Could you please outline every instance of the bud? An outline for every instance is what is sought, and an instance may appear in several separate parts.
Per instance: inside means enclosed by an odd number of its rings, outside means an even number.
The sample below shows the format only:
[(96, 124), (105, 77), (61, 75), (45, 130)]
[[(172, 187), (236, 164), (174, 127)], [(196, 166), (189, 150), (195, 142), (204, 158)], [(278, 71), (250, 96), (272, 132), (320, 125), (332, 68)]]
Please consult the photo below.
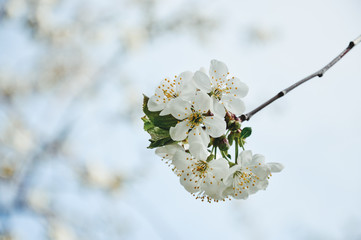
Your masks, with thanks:
[(232, 132), (228, 135), (228, 141), (230, 145), (232, 145), (235, 138), (235, 134), (236, 133)]
[(229, 143), (225, 135), (222, 136), (218, 138), (217, 139), (217, 144), (218, 148), (222, 151), (227, 151), (230, 147)]
[(227, 122), (227, 128), (229, 129), (233, 128), (233, 126), (235, 122), (234, 120), (231, 120)]
[(231, 120), (233, 120), (232, 114), (229, 112), (227, 112), (225, 116), (225, 120), (227, 123)]
[(207, 157), (206, 161), (208, 162), (212, 161), (215, 157), (213, 154), (211, 154)]
[(234, 128), (232, 129), (230, 130), (237, 130), (241, 128), (241, 122), (239, 121), (235, 121), (235, 122), (232, 127)]

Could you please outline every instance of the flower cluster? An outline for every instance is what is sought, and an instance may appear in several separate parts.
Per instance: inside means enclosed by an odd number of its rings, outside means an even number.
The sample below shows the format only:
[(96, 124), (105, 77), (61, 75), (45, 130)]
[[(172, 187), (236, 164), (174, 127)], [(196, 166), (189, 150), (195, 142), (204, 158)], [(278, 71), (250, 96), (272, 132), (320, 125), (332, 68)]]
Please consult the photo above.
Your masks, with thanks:
[[(235, 77), (230, 77), (227, 66), (222, 62), (213, 59), (210, 64), (209, 75), (201, 70), (194, 73), (187, 71), (171, 78), (165, 78), (156, 89), (155, 94), (149, 98), (144, 96), (143, 110), (145, 115), (142, 119), (144, 123), (144, 128), (151, 136), (149, 148), (156, 148), (156, 154), (162, 157), (180, 179), (180, 182), (186, 190), (198, 198), (209, 201), (219, 201), (227, 198), (246, 199), (249, 195), (265, 189), (272, 172), (280, 172), (284, 167), (278, 163), (265, 163), (264, 156), (257, 154), (253, 155), (251, 151), (244, 149), (245, 140), (251, 135), (251, 127), (241, 128), (241, 121), (238, 116), (244, 112), (245, 106), (241, 99), (248, 94), (248, 86)], [(229, 152), (230, 146), (235, 145), (233, 157)], [(239, 153), (239, 147), (244, 150)]]

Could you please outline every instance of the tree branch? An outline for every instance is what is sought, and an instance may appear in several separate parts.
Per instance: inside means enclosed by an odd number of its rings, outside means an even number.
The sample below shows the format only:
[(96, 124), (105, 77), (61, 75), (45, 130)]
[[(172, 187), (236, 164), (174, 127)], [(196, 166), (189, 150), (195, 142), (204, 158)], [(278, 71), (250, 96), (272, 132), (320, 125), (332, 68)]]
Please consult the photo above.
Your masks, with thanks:
[(241, 115), (240, 118), (242, 122), (247, 121), (249, 121), (251, 117), (264, 108), (276, 100), (282, 97), (291, 91), (295, 88), (309, 80), (317, 76), (318, 77), (322, 77), (327, 70), (328, 70), (335, 64), (344, 56), (355, 46), (359, 43), (361, 42), (361, 35), (354, 40), (350, 42), (346, 49), (343, 50), (340, 54), (324, 67), (318, 71), (302, 79), (294, 84), (283, 90), (273, 97), (253, 110), (246, 114)]

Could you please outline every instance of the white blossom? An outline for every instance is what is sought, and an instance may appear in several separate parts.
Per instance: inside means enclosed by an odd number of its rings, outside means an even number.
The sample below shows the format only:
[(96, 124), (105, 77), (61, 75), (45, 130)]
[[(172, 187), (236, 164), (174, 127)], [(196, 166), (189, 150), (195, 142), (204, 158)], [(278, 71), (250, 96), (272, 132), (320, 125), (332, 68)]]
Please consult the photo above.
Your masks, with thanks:
[(178, 175), (180, 178), (180, 182), (185, 189), (189, 192), (193, 194), (198, 198), (217, 201), (223, 199), (222, 191), (226, 188), (222, 181), (228, 174), (229, 168), (227, 160), (221, 158), (209, 161), (196, 159), (191, 155), (183, 151), (177, 151), (174, 155), (173, 159), (173, 163), (179, 174)]
[(211, 116), (206, 115), (210, 109), (211, 99), (207, 94), (201, 91), (198, 91), (195, 96), (193, 101), (190, 102), (180, 98), (175, 99), (171, 107), (170, 111), (173, 116), (180, 121), (176, 126), (170, 128), (170, 136), (175, 141), (182, 141), (188, 137), (189, 149), (192, 155), (200, 159), (206, 158), (209, 154), (207, 147), (210, 141), (210, 136), (216, 138), (224, 134), (226, 130), (226, 124), (224, 118), (217, 115)]
[(187, 72), (183, 72), (178, 76), (174, 76), (174, 79), (169, 78), (165, 78), (156, 89), (154, 95), (150, 97), (149, 101), (147, 106), (150, 111), (161, 111), (160, 114), (161, 116), (170, 114), (169, 109), (173, 102), (173, 100), (179, 97), (183, 99), (188, 99), (193, 96), (196, 90), (192, 80), (193, 73), (189, 71), (185, 71)]
[(268, 185), (268, 180), (271, 175), (271, 172), (280, 172), (284, 167), (279, 163), (265, 163), (265, 157), (259, 154), (252, 155), (252, 151), (248, 150), (240, 153), (238, 157), (239, 163), (230, 168), (229, 175), (225, 178), (224, 182), (227, 186), (224, 192), (223, 191), (224, 196), (231, 196), (237, 199), (246, 199), (250, 194), (254, 194), (259, 190), (265, 190)]
[(202, 71), (197, 71), (194, 75), (194, 81), (196, 86), (203, 91), (210, 94), (212, 98), (212, 111), (222, 116), (226, 115), (225, 114), (225, 109), (237, 115), (239, 115), (243, 113), (245, 109), (245, 106), (243, 102), (240, 98), (245, 97), (248, 92), (248, 86), (235, 77), (228, 78), (229, 73), (227, 67), (224, 63), (217, 60), (212, 60), (209, 71), (209, 76)]
[(172, 171), (176, 174), (177, 174), (178, 176), (179, 172), (174, 166), (173, 162), (173, 158), (176, 152), (178, 151), (185, 152), (185, 148), (177, 143), (173, 143), (173, 144), (163, 146), (156, 149), (155, 153), (162, 158), (169, 167), (172, 167)]

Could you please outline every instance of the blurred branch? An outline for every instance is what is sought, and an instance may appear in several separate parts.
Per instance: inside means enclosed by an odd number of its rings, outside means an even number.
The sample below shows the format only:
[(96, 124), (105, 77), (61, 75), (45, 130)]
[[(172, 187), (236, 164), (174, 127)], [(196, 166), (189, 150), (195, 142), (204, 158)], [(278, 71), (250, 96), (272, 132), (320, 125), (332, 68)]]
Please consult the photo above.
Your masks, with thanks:
[(26, 163), (20, 174), (16, 193), (15, 198), (13, 203), (15, 208), (23, 208), (26, 204), (26, 191), (28, 186), (31, 182), (30, 179), (33, 172), (36, 166), (37, 161), (43, 158), (46, 153), (55, 152), (60, 149), (63, 144), (66, 140), (72, 128), (72, 124), (70, 124), (65, 126), (50, 140), (44, 142), (35, 152), (29, 159)]

